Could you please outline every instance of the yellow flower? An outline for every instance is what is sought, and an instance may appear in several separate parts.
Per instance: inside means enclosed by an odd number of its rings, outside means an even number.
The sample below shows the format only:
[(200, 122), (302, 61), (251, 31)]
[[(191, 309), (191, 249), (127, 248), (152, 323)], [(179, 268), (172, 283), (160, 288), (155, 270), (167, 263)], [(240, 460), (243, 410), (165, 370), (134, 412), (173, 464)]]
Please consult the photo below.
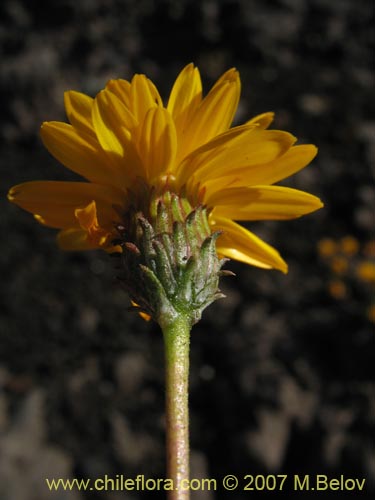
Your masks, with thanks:
[(337, 245), (335, 241), (333, 239), (329, 238), (324, 238), (319, 241), (317, 246), (320, 256), (325, 257), (323, 258), (331, 257), (337, 253)]
[(375, 283), (375, 262), (367, 261), (363, 261), (358, 264), (356, 271), (357, 276), (363, 281), (371, 283)]
[(349, 235), (344, 237), (343, 237), (340, 242), (340, 246), (343, 253), (349, 256), (352, 256), (358, 253), (359, 249), (359, 243), (357, 239)]
[(330, 266), (333, 272), (337, 274), (344, 274), (348, 269), (349, 265), (348, 260), (347, 258), (340, 255), (333, 257), (331, 261)]
[(336, 299), (343, 299), (347, 297), (347, 288), (345, 284), (345, 283), (340, 280), (331, 280), (328, 287), (329, 289), (330, 295)]
[(323, 205), (319, 199), (307, 193), (274, 184), (302, 169), (315, 157), (317, 150), (313, 145), (295, 145), (296, 138), (284, 131), (267, 129), (273, 118), (273, 113), (264, 113), (239, 126), (231, 127), (240, 96), (240, 77), (234, 68), (223, 74), (203, 99), (199, 70), (190, 64), (180, 71), (165, 106), (156, 87), (145, 75), (135, 75), (131, 81), (111, 80), (95, 98), (73, 91), (65, 92), (65, 108), (70, 123), (47, 122), (42, 125), (41, 134), (43, 142), (52, 155), (69, 169), (85, 178), (88, 182), (33, 181), (18, 185), (10, 189), (9, 200), (32, 213), (40, 223), (59, 229), (58, 242), (62, 249), (75, 250), (102, 248), (109, 251), (122, 250), (113, 243), (131, 205), (147, 214), (150, 193), (161, 193), (168, 190), (185, 197), (192, 206), (207, 205), (211, 231), (223, 231), (217, 242), (217, 251), (221, 255), (263, 268), (276, 268), (286, 273), (288, 267), (277, 251), (235, 221), (292, 219), (319, 209)]

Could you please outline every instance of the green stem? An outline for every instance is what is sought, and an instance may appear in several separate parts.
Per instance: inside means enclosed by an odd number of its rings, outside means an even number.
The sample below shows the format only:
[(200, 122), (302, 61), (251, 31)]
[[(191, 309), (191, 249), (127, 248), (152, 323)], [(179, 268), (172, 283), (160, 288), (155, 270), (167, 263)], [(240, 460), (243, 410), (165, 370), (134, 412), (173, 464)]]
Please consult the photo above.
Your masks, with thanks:
[(189, 477), (189, 425), (188, 402), (189, 362), (189, 350), (191, 321), (184, 315), (180, 315), (177, 319), (163, 326), (163, 330), (165, 346), (166, 374), (166, 438), (167, 460), (167, 477), (173, 480), (174, 490), (169, 492), (168, 500), (187, 500), (191, 497), (187, 489)]

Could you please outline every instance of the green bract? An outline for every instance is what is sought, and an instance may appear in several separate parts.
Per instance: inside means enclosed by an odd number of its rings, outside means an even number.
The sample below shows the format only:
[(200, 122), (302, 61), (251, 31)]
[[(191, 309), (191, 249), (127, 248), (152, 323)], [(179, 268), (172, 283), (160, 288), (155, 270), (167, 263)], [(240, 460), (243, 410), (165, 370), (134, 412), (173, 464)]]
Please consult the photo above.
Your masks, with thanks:
[(150, 204), (150, 214), (147, 218), (143, 213), (138, 211), (130, 212), (127, 226), (118, 227), (120, 238), (119, 242), (123, 250), (120, 255), (122, 272), (119, 278), (126, 288), (131, 298), (141, 312), (147, 313), (161, 325), (173, 322), (180, 314), (184, 314), (193, 324), (200, 320), (203, 309), (217, 299), (223, 297), (218, 288), (220, 275), (229, 273), (220, 269), (227, 259), (219, 259), (215, 247), (216, 240), (221, 232), (211, 232), (207, 219), (207, 209), (201, 205), (193, 209), (187, 199), (179, 197), (173, 192), (168, 191), (161, 195), (154, 197)]

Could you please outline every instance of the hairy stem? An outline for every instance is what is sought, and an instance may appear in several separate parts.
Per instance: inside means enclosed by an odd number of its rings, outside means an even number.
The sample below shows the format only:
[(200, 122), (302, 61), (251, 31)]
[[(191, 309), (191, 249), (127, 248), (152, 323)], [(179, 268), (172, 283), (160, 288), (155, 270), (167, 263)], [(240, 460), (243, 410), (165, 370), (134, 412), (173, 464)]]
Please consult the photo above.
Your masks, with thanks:
[(167, 477), (173, 480), (174, 490), (169, 492), (168, 500), (188, 500), (190, 496), (188, 491), (189, 469), (189, 424), (188, 401), (189, 363), (190, 321), (184, 314), (163, 327), (165, 347), (166, 373), (166, 425)]

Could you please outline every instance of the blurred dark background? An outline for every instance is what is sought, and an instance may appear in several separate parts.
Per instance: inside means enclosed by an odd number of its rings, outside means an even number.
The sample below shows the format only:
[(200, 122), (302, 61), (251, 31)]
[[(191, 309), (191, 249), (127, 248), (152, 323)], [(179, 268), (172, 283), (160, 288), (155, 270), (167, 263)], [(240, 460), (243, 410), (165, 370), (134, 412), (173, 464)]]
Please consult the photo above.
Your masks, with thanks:
[[(54, 242), (54, 231), (39, 226), (30, 215), (6, 202), (6, 191), (14, 184), (34, 179), (75, 179), (46, 152), (39, 138), (39, 126), (43, 120), (64, 120), (63, 91), (71, 88), (94, 96), (110, 78), (131, 78), (136, 71), (148, 74), (165, 98), (180, 69), (191, 60), (200, 68), (206, 90), (225, 70), (235, 65), (240, 70), (243, 90), (236, 122), (271, 109), (277, 113), (274, 128), (287, 129), (302, 141), (318, 144), (320, 152), (312, 166), (283, 183), (320, 195), (327, 207), (298, 221), (254, 223), (248, 226), (278, 248), (291, 268), (288, 275), (229, 263), (237, 277), (224, 279), (222, 286), (228, 298), (211, 306), (193, 332), (191, 351), (191, 423), (192, 477), (218, 478), (233, 473), (241, 479), (247, 474), (325, 474), (332, 477), (366, 478), (365, 492), (348, 492), (348, 498), (373, 498), (375, 482), (374, 439), (374, 255), (374, 186), (369, 163), (374, 160), (373, 40), (373, 2), (369, 0), (203, 0), (199, 1), (175, 0), (4, 0), (0, 7), (1, 72), (0, 77), (1, 122), (0, 131), (1, 196), (0, 409), (0, 500), (164, 498), (164, 492), (48, 492), (44, 478), (86, 478), (126, 476), (164, 477), (164, 414), (162, 338), (158, 328), (127, 311), (128, 299), (115, 282), (110, 259), (103, 253), (61, 253)], [(278, 493), (237, 491), (228, 493), (219, 487), (217, 492), (196, 492), (194, 499), (213, 500), (275, 497)], [(321, 491), (318, 498), (332, 498), (332, 492)], [(294, 498), (314, 495), (300, 492)]]

